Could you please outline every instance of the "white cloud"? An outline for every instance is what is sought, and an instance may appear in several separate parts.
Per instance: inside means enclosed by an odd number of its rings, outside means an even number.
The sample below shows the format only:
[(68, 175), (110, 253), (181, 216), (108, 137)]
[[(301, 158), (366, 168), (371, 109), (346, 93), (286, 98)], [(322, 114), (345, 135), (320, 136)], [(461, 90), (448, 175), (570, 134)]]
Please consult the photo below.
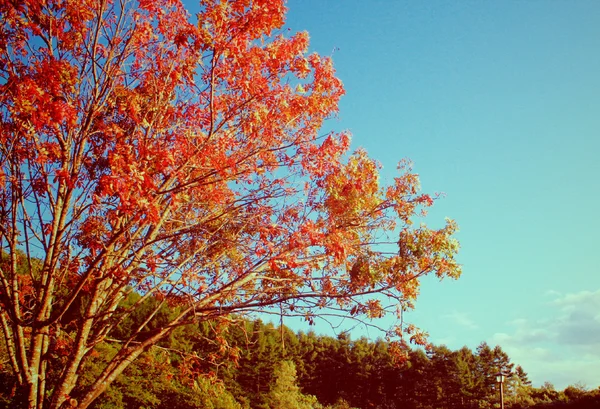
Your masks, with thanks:
[(521, 318), (514, 320), (509, 323), (513, 330), (494, 334), (491, 343), (500, 345), (509, 355), (513, 361), (523, 366), (537, 386), (547, 380), (560, 389), (576, 382), (582, 382), (592, 387), (600, 385), (600, 374), (597, 369), (600, 365), (600, 290), (565, 294), (553, 291), (546, 294), (553, 298), (546, 308), (547, 318), (536, 320)]
[(469, 317), (469, 315), (463, 312), (453, 311), (452, 313), (446, 314), (442, 316), (451, 320), (456, 324), (464, 328), (469, 329), (477, 329), (478, 325)]
[(596, 347), (596, 355), (600, 360), (600, 290), (594, 292), (586, 291), (559, 296), (553, 303), (560, 307), (561, 313), (558, 317), (556, 331), (559, 344), (574, 346), (590, 347)]
[(590, 309), (594, 309), (597, 311), (600, 306), (600, 289), (594, 292), (588, 291), (583, 291), (576, 293), (570, 293), (563, 295), (559, 293), (556, 293), (556, 298), (554, 301), (555, 304), (561, 306), (565, 310), (571, 310), (577, 307), (581, 307)]

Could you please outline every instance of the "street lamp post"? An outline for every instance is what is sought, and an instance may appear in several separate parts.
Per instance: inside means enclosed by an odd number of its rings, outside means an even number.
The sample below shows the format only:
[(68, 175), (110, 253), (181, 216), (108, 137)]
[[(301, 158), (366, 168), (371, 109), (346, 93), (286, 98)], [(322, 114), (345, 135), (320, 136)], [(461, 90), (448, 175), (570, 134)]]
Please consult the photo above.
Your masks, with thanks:
[(503, 384), (505, 379), (505, 375), (501, 372), (500, 372), (496, 374), (496, 378), (498, 385), (499, 383), (500, 401), (500, 409), (504, 409), (503, 389)]

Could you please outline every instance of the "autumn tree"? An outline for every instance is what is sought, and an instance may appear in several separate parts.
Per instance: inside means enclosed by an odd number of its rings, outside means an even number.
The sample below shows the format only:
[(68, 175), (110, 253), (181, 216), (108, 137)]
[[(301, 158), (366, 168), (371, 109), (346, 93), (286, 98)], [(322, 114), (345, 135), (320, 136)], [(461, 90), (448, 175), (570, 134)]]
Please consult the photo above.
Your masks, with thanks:
[[(0, 2), (0, 295), (0, 321), (16, 384), (15, 403), (28, 408), (88, 407), (137, 357), (179, 327), (197, 321), (228, 319), (231, 314), (265, 310), (275, 305), (282, 314), (299, 315), (312, 322), (317, 314), (344, 314), (367, 320), (410, 309), (418, 290), (418, 278), (426, 274), (455, 277), (461, 272), (453, 258), (458, 246), (451, 236), (456, 228), (452, 221), (439, 230), (412, 226), (415, 215), (432, 204), (432, 197), (418, 192), (418, 177), (403, 163), (398, 176), (389, 186), (379, 184), (378, 165), (362, 149), (350, 154), (348, 134), (319, 134), (323, 121), (335, 114), (344, 90), (329, 58), (308, 53), (308, 34), (282, 35), (285, 13), (284, 0), (200, 0), (198, 16), (192, 19), (178, 0), (9, 0)], [(115, 352), (86, 389), (78, 388), (85, 363), (107, 342)], [(133, 314), (140, 325), (126, 332), (115, 330)], [(424, 336), (411, 328), (407, 338), (424, 343)], [(177, 314), (156, 320), (167, 304)], [(140, 296), (134, 303), (123, 303), (134, 292)]]

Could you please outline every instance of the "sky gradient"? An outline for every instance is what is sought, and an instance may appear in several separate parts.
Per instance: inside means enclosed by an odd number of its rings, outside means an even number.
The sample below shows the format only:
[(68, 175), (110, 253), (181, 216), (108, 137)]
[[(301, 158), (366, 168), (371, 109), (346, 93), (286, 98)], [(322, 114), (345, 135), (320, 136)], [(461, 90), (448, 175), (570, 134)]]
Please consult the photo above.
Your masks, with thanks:
[(548, 380), (560, 389), (579, 381), (592, 388), (600, 385), (600, 169), (600, 8), (599, 1), (429, 1), (289, 0), (288, 27), (293, 31), (309, 31), (312, 50), (331, 57), (348, 93), (341, 102), (339, 117), (327, 126), (353, 133), (353, 148), (363, 147), (384, 165), (382, 181), (393, 179), (398, 160), (410, 157), (426, 193), (445, 192), (445, 198), (437, 202), (426, 221), (434, 227), (448, 215), (460, 225), (462, 276), (457, 282), (426, 279), (416, 309), (409, 319), (430, 333), (430, 341), (454, 348), (475, 347), (482, 341), (501, 346), (517, 364), (521, 364), (536, 386)]

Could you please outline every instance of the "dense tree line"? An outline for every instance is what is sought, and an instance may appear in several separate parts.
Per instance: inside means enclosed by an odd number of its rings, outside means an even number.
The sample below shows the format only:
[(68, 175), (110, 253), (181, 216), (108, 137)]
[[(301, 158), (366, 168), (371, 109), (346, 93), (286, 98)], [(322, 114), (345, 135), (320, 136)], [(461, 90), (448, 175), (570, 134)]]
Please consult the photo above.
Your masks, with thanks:
[[(405, 362), (398, 362), (389, 343), (381, 339), (373, 341), (364, 338), (352, 339), (346, 332), (334, 337), (301, 332), (295, 333), (285, 326), (277, 327), (272, 324), (230, 317), (227, 322), (207, 322), (180, 328), (168, 339), (146, 351), (140, 360), (131, 365), (93, 406), (98, 409), (179, 408), (239, 409), (316, 408), (342, 409), (347, 408), (415, 409), (442, 408), (492, 408), (498, 404), (498, 391), (494, 374), (500, 370), (509, 374), (504, 386), (506, 407), (515, 409), (528, 408), (592, 408), (600, 404), (600, 390), (588, 391), (579, 386), (570, 386), (563, 391), (556, 391), (549, 383), (540, 388), (533, 387), (521, 366), (515, 366), (501, 348), (482, 343), (474, 351), (466, 347), (454, 351), (444, 346), (433, 346), (428, 350), (412, 349)], [(139, 327), (134, 314), (128, 321), (122, 323), (99, 349), (100, 353), (88, 359), (81, 381), (82, 388), (92, 381), (118, 350), (117, 340)], [(7, 408), (15, 404), (19, 395), (13, 378), (6, 365), (6, 350), (2, 345), (1, 402)], [(150, 331), (177, 313), (176, 308), (163, 307), (149, 326)], [(63, 345), (54, 345), (49, 351), (58, 359), (69, 352), (66, 339)], [(157, 300), (149, 300), (146, 309), (154, 308)], [(132, 296), (127, 302), (136, 302), (138, 296)]]

